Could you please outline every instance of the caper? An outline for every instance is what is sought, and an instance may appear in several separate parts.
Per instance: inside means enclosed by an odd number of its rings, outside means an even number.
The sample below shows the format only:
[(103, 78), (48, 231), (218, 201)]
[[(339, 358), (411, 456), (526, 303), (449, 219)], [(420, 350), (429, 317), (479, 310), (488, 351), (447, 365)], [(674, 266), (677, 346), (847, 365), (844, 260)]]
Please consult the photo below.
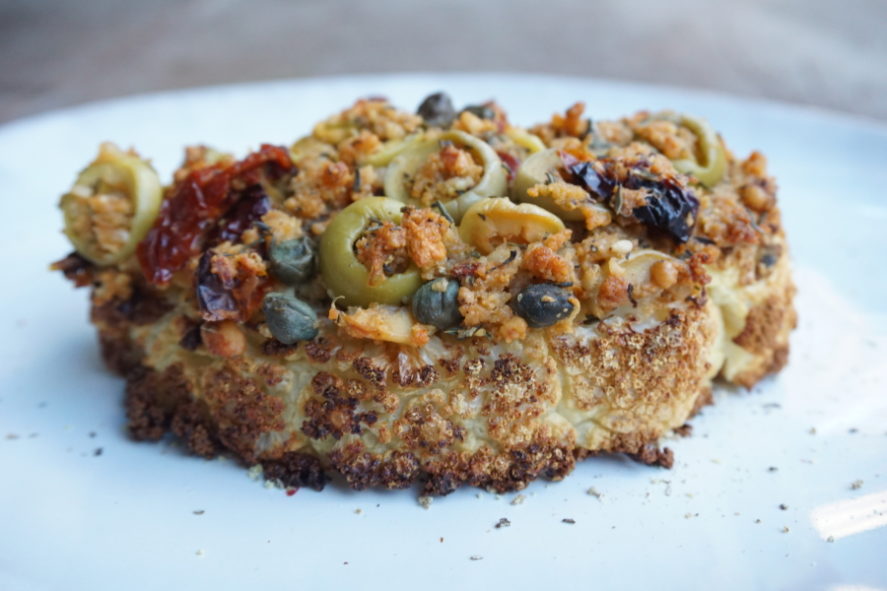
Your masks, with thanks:
[(422, 117), (427, 125), (439, 127), (448, 127), (455, 117), (456, 113), (449, 95), (443, 92), (437, 92), (426, 97), (419, 106), (417, 110), (417, 114)]
[(275, 278), (288, 285), (299, 285), (314, 275), (315, 269), (315, 249), (311, 240), (305, 236), (301, 238), (272, 243), (269, 249), (270, 271)]
[(290, 345), (300, 341), (313, 339), (318, 333), (317, 326), (317, 314), (310, 305), (288, 293), (273, 292), (266, 295), (263, 300), (263, 310), (268, 328), (275, 339), (286, 345)]
[(495, 119), (495, 111), (489, 107), (485, 105), (469, 105), (464, 108), (462, 112), (467, 112), (471, 113), (477, 117), (481, 119)]
[(445, 330), (461, 324), (463, 318), (459, 310), (458, 298), (459, 282), (453, 279), (437, 278), (425, 283), (417, 290), (412, 299), (412, 311), (414, 316), (420, 323), (432, 325), (441, 330)]
[(530, 327), (537, 328), (549, 326), (570, 316), (574, 309), (574, 305), (570, 300), (570, 294), (555, 284), (547, 283), (529, 285), (519, 292), (515, 301), (515, 312), (525, 320)]
[(329, 224), (320, 239), (319, 256), (319, 267), (325, 285), (334, 297), (343, 297), (345, 306), (367, 306), (372, 303), (398, 305), (411, 296), (421, 283), (418, 271), (413, 265), (403, 272), (386, 277), (380, 284), (371, 285), (369, 281), (369, 271), (357, 258), (354, 251), (354, 244), (363, 235), (370, 224), (389, 221), (399, 224), (402, 219), (403, 202), (384, 197), (365, 197), (351, 204), (337, 214)]

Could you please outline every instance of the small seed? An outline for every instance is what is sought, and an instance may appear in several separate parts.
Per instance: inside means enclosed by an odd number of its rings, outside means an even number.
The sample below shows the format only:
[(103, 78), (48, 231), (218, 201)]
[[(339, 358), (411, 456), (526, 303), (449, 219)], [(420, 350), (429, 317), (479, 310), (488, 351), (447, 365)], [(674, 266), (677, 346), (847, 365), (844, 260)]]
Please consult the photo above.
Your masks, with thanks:
[(246, 347), (246, 337), (235, 321), (226, 320), (221, 322), (208, 322), (203, 324), (200, 329), (201, 340), (211, 354), (219, 357), (230, 358), (242, 355)]
[(757, 212), (763, 212), (768, 210), (771, 205), (771, 200), (769, 195), (759, 186), (755, 184), (746, 184), (739, 189), (740, 197), (744, 205)]
[(650, 277), (657, 286), (663, 289), (668, 289), (677, 282), (678, 276), (677, 270), (671, 261), (663, 260), (653, 264), (650, 269)]

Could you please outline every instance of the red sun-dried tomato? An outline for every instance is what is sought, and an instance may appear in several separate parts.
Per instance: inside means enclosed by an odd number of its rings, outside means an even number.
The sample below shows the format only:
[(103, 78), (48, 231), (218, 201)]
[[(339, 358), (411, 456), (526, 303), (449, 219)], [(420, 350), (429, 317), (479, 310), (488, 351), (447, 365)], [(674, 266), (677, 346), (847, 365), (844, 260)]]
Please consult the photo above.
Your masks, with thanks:
[(206, 242), (209, 245), (215, 245), (225, 241), (237, 241), (241, 235), (271, 209), (270, 199), (260, 184), (248, 186), (243, 192), (241, 196), (235, 203), (224, 215), (209, 235)]
[(220, 219), (237, 201), (243, 193), (232, 191), (231, 184), (236, 179), (246, 185), (258, 184), (264, 174), (274, 178), (294, 168), (287, 149), (265, 144), (257, 151), (238, 162), (228, 165), (214, 165), (192, 171), (182, 180), (169, 190), (155, 224), (137, 247), (137, 256), (143, 273), (149, 282), (158, 285), (168, 284), (175, 272), (183, 268), (190, 258), (201, 251), (208, 235)]
[(507, 168), (507, 180), (510, 182), (514, 177), (520, 165), (519, 161), (515, 157), (508, 153), (503, 151), (496, 151), (497, 154)]

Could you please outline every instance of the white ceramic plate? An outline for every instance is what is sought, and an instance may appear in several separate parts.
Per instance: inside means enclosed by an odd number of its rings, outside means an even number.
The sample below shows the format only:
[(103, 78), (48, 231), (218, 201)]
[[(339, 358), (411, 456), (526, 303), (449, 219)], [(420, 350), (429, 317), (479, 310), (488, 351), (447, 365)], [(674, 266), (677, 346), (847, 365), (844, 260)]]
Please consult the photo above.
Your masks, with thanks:
[[(506, 75), (398, 75), (325, 79), (213, 88), (116, 100), (38, 116), (0, 127), (3, 278), (0, 378), (0, 589), (57, 589), (260, 588), (496, 588), (887, 589), (887, 288), (884, 258), (887, 241), (887, 130), (872, 123), (810, 110), (673, 89), (564, 78)], [(408, 109), (439, 88), (449, 91), (459, 105), (497, 97), (515, 121), (529, 125), (581, 98), (593, 117), (613, 117), (641, 108), (673, 108), (708, 116), (739, 155), (761, 148), (777, 176), (798, 286), (799, 326), (793, 337), (790, 366), (751, 392), (718, 390), (716, 403), (693, 421), (694, 436), (668, 442), (678, 458), (673, 470), (645, 467), (617, 457), (586, 460), (562, 483), (535, 483), (519, 497), (461, 490), (422, 509), (413, 491), (355, 493), (332, 485), (320, 494), (306, 489), (291, 497), (254, 481), (232, 461), (207, 461), (186, 456), (167, 444), (133, 443), (124, 434), (122, 382), (103, 368), (87, 316), (87, 296), (47, 270), (48, 264), (68, 252), (55, 202), (104, 139), (138, 147), (168, 178), (185, 144), (202, 142), (242, 152), (264, 141), (286, 143), (309, 130), (311, 123), (349, 104), (355, 97), (382, 93)], [(493, 528), (503, 516), (511, 527)]]

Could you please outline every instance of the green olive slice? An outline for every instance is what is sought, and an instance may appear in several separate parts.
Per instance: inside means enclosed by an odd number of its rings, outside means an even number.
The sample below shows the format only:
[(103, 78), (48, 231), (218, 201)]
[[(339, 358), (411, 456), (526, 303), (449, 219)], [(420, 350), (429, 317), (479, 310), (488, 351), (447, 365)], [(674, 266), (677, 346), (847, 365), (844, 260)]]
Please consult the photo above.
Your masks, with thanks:
[(488, 198), (474, 204), (466, 213), (459, 227), (460, 236), (464, 242), (474, 246), (481, 254), (488, 254), (494, 250), (497, 245), (509, 242), (527, 244), (541, 240), (548, 235), (562, 231), (565, 227), (561, 219), (543, 208), (530, 204), (516, 204), (506, 198)]
[(513, 181), (510, 194), (515, 201), (520, 202), (534, 204), (550, 212), (567, 221), (585, 221), (584, 207), (599, 210), (604, 213), (608, 211), (605, 207), (589, 198), (586, 202), (576, 204), (576, 208), (568, 209), (556, 203), (550, 196), (544, 195), (532, 198), (528, 193), (529, 189), (540, 184), (547, 184), (564, 180), (561, 175), (563, 163), (557, 149), (552, 148), (537, 152), (527, 157), (520, 166)]
[(711, 188), (718, 184), (724, 175), (726, 167), (726, 154), (720, 139), (715, 131), (704, 119), (681, 114), (676, 122), (696, 134), (698, 144), (697, 157), (686, 158), (673, 160), (673, 164), (678, 171), (695, 177), (704, 187)]
[(371, 154), (364, 159), (360, 164), (367, 164), (376, 167), (381, 167), (386, 166), (396, 157), (419, 142), (421, 137), (421, 134), (413, 134), (402, 138), (397, 138), (389, 140), (383, 143)]
[(522, 128), (509, 126), (505, 131), (505, 135), (513, 142), (517, 145), (527, 150), (532, 154), (545, 150), (545, 145), (539, 137)]
[(504, 195), (507, 187), (507, 172), (499, 157), (491, 146), (479, 139), (464, 132), (452, 130), (443, 132), (435, 131), (428, 132), (419, 140), (411, 144), (392, 160), (385, 174), (384, 183), (385, 194), (389, 197), (407, 203), (416, 204), (410, 195), (408, 184), (426, 160), (441, 147), (441, 142), (448, 141), (459, 147), (470, 150), (475, 158), (483, 167), (482, 177), (475, 185), (457, 197), (443, 202), (444, 206), (456, 222), (460, 220), (470, 206), (484, 198)]
[(93, 163), (81, 172), (70, 191), (61, 198), (60, 205), (64, 215), (65, 227), (64, 232), (79, 254), (99, 265), (110, 265), (120, 261), (133, 253), (138, 243), (145, 236), (157, 217), (162, 199), (162, 188), (157, 174), (149, 163), (135, 155), (122, 151), (113, 144), (105, 143), (100, 148), (99, 154)]
[(650, 249), (641, 249), (634, 252), (623, 260), (618, 261), (619, 265), (622, 269), (625, 277), (628, 283), (639, 286), (649, 282), (653, 265), (662, 261), (671, 263), (676, 267), (680, 267), (685, 264), (678, 259), (662, 252)]
[(368, 269), (355, 257), (354, 245), (371, 223), (388, 221), (401, 223), (403, 202), (385, 197), (366, 197), (351, 204), (338, 213), (329, 224), (320, 239), (319, 255), (320, 271), (325, 284), (332, 297), (343, 297), (345, 305), (364, 306), (374, 303), (393, 305), (401, 304), (415, 292), (422, 283), (418, 270), (412, 266), (405, 271), (385, 278), (380, 284), (370, 286)]

